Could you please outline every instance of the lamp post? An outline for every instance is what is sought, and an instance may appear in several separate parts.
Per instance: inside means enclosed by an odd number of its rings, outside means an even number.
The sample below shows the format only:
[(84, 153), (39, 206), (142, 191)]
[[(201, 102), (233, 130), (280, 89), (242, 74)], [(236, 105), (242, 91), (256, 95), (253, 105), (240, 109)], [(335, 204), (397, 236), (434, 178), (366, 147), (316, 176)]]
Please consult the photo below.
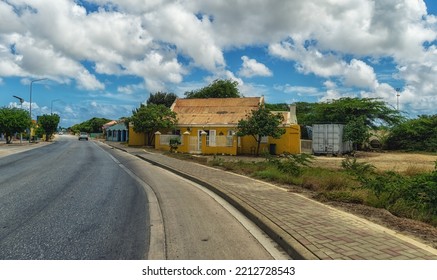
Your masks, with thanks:
[[(13, 97), (18, 99), (20, 103), (21, 107), (21, 110), (23, 105), (24, 99), (18, 96), (13, 95)], [(20, 132), (20, 145), (22, 142), (22, 132)]]
[(53, 103), (56, 101), (60, 101), (60, 99), (54, 99), (56, 100), (52, 100), (51, 103), (51, 114), (52, 116)]
[(397, 95), (396, 93), (397, 101), (397, 111), (399, 111), (399, 101), (400, 93), (401, 89), (400, 88), (396, 88)]
[[(32, 80), (30, 83), (30, 101), (29, 112), (31, 120), (31, 125), (32, 123), (32, 87), (33, 83), (45, 80), (47, 80), (47, 78), (42, 78), (40, 79)], [(31, 142), (31, 128), (30, 126), (29, 133), (29, 142)]]

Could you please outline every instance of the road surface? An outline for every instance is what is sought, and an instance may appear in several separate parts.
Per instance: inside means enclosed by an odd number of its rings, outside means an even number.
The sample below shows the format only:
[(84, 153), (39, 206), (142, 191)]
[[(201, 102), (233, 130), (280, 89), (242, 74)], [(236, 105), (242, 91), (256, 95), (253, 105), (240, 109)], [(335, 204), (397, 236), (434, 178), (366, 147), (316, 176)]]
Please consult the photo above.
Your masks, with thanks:
[[(288, 258), (264, 234), (224, 203), (197, 185), (130, 155), (94, 141), (81, 141), (69, 136), (60, 136), (53, 144), (0, 158), (0, 259), (144, 259), (148, 258), (171, 259), (259, 259)], [(157, 200), (155, 205), (149, 201)]]

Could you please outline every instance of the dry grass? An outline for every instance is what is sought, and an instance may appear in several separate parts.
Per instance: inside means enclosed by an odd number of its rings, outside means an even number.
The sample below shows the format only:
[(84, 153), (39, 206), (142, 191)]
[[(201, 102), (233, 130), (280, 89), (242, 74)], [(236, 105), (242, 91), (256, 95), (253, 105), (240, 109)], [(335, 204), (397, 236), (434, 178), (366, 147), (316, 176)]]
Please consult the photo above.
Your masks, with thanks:
[[(393, 171), (403, 173), (408, 175), (412, 173), (412, 175), (424, 172), (428, 172), (434, 170), (435, 162), (437, 159), (437, 155), (433, 154), (405, 153), (395, 153), (389, 152), (385, 153), (367, 152), (358, 152), (356, 155), (358, 162), (364, 162), (369, 163), (376, 167), (377, 170), (384, 171)], [(313, 161), (313, 166), (332, 169), (336, 170), (341, 168), (341, 163), (344, 157), (338, 157), (318, 156)]]

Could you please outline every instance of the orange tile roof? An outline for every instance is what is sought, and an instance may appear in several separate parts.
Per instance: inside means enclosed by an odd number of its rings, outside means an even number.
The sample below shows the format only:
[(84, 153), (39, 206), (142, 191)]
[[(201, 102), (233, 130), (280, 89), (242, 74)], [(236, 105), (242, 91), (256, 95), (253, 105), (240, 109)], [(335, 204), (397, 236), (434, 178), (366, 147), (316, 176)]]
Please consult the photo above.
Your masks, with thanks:
[(263, 97), (249, 97), (245, 98), (219, 98), (197, 99), (176, 99), (171, 108), (177, 115), (179, 125), (237, 125), (239, 120), (244, 119), (252, 110), (256, 110), (259, 104), (263, 104), (264, 100)]

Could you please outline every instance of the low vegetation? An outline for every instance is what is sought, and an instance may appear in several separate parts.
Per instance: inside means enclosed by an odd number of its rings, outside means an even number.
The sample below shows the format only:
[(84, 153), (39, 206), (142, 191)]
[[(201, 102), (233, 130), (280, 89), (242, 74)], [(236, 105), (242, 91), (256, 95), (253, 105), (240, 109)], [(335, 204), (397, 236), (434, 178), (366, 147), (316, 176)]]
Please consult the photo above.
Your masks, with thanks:
[(264, 160), (251, 162), (245, 161), (226, 161), (216, 156), (209, 164), (220, 168), (260, 179), (282, 184), (298, 186), (313, 191), (316, 199), (323, 201), (334, 201), (359, 204), (386, 209), (396, 216), (419, 220), (437, 227), (437, 163), (434, 171), (428, 171), (412, 170), (411, 172), (401, 173), (390, 171), (378, 171), (370, 163), (359, 162), (354, 158), (347, 158), (342, 161), (342, 170), (333, 170), (310, 166), (312, 157), (308, 155), (288, 155), (282, 158), (268, 158)]

